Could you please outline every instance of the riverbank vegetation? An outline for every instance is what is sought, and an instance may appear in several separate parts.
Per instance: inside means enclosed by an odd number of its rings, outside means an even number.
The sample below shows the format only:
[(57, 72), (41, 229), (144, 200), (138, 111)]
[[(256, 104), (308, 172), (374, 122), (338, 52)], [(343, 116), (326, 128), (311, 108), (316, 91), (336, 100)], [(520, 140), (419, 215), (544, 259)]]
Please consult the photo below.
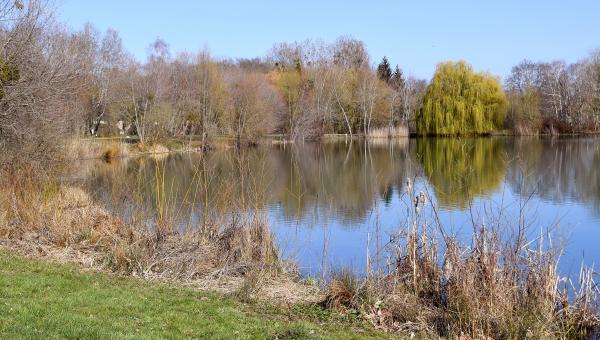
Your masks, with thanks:
[(510, 103), (506, 121), (507, 127), (518, 133), (541, 133), (555, 134), (597, 132), (599, 128), (600, 98), (600, 50), (596, 50), (588, 56), (573, 64), (568, 64), (563, 61), (543, 62), (534, 62), (526, 60), (514, 67), (506, 79), (505, 86)]
[[(187, 284), (193, 287), (230, 293), (243, 301), (283, 299), (292, 303), (320, 304), (350, 317), (367, 320), (377, 327), (397, 335), (444, 336), (511, 338), (515, 336), (570, 338), (592, 334), (598, 327), (598, 292), (591, 269), (583, 267), (578, 282), (563, 278), (556, 270), (561, 250), (560, 244), (551, 244), (552, 229), (534, 237), (524, 221), (485, 219), (487, 223), (473, 222), (473, 244), (465, 243), (463, 238), (450, 233), (436, 218), (436, 208), (425, 193), (416, 193), (411, 180), (407, 181), (399, 198), (406, 201), (406, 217), (386, 245), (369, 257), (369, 270), (366, 277), (335, 270), (327, 273), (317, 287), (314, 278), (305, 284), (294, 278), (294, 267), (280, 257), (268, 230), (267, 220), (256, 214), (265, 201), (265, 194), (254, 188), (263, 188), (270, 173), (258, 174), (251, 172), (250, 161), (259, 166), (263, 161), (259, 157), (231, 156), (219, 163), (196, 160), (190, 174), (183, 176), (167, 173), (164, 160), (148, 159), (132, 170), (138, 181), (114, 175), (109, 201), (125, 210), (124, 216), (133, 216), (128, 221), (117, 218), (101, 207), (80, 189), (46, 181), (37, 184), (25, 181), (9, 183), (1, 187), (15, 189), (3, 194), (0, 236), (3, 245), (14, 251), (44, 259), (75, 262), (84, 267), (148, 279)], [(138, 185), (152, 194), (140, 196), (135, 189)], [(446, 139), (449, 149), (457, 148), (456, 140)], [(216, 177), (214, 172), (225, 172), (229, 176)], [(173, 184), (191, 179), (189, 184)], [(473, 154), (481, 151), (479, 145)]]
[(408, 197), (416, 197), (410, 206), (406, 222), (390, 240), (389, 244), (393, 250), (390, 259), (380, 258), (376, 254), (370, 261), (371, 265), (367, 278), (359, 279), (350, 272), (333, 273), (325, 303), (332, 308), (359, 310), (377, 326), (407, 332), (428, 338), (443, 337), (451, 338), (459, 336), (476, 339), (550, 338), (567, 339), (594, 337), (600, 325), (598, 310), (598, 288), (594, 280), (594, 269), (582, 266), (577, 281), (572, 282), (570, 278), (561, 279), (556, 270), (561, 253), (560, 247), (553, 243), (551, 230), (543, 230), (535, 237), (526, 237), (532, 232), (522, 218), (517, 224), (496, 218), (485, 224), (474, 222), (470, 245), (462, 242), (436, 221), (437, 211), (424, 192), (416, 193), (408, 180), (406, 188)]

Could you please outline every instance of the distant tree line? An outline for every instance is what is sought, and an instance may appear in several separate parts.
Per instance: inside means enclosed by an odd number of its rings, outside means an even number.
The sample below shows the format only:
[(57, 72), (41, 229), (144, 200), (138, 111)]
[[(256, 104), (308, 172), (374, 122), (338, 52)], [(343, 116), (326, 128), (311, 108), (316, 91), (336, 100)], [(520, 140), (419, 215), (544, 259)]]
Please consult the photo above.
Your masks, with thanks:
[(326, 134), (370, 135), (374, 130), (386, 131), (404, 126), (414, 133), (440, 135), (479, 134), (508, 128), (517, 133), (564, 132), (594, 132), (599, 130), (600, 98), (600, 51), (570, 66), (564, 62), (540, 63), (525, 61), (514, 67), (502, 86), (499, 79), (488, 74), (475, 72), (466, 62), (440, 63), (431, 82), (406, 76), (398, 66), (392, 67), (386, 57), (378, 64), (372, 63), (364, 43), (350, 37), (342, 37), (331, 43), (309, 40), (301, 42), (275, 44), (265, 56), (251, 59), (217, 59), (205, 50), (195, 53), (184, 52), (173, 55), (167, 43), (158, 39), (149, 47), (147, 61), (141, 62), (127, 53), (117, 32), (110, 29), (102, 33), (89, 24), (79, 31), (70, 31), (54, 20), (44, 0), (0, 0), (0, 147), (43, 156), (52, 153), (57, 138), (73, 135), (133, 135), (145, 143), (167, 137), (200, 138), (207, 146), (216, 135), (233, 136), (238, 144), (254, 143), (266, 134), (282, 134), (291, 139), (315, 140)]
[[(363, 42), (344, 36), (332, 44), (310, 41), (276, 44), (265, 57), (252, 59), (218, 60), (205, 51), (195, 54), (185, 52), (173, 57), (166, 43), (159, 39), (150, 46), (147, 63), (140, 63), (126, 53), (116, 32), (109, 31), (102, 35), (89, 25), (77, 36), (90, 51), (88, 82), (83, 103), (89, 105), (81, 110), (86, 113), (86, 133), (90, 135), (124, 133), (137, 135), (142, 142), (168, 137), (200, 136), (207, 143), (216, 135), (234, 135), (239, 143), (253, 143), (261, 136), (272, 133), (283, 134), (291, 139), (316, 140), (326, 133), (360, 134), (367, 135), (373, 128), (407, 126), (419, 109), (426, 82), (412, 78), (405, 79), (399, 67), (387, 76), (372, 68)], [(119, 131), (115, 131), (118, 122)]]
[(568, 64), (563, 61), (543, 62), (536, 63), (526, 60), (514, 67), (505, 82), (505, 90), (510, 102), (507, 118), (507, 126), (515, 131), (524, 133), (535, 132), (561, 133), (594, 132), (600, 129), (600, 50), (596, 50), (587, 57), (573, 64)]

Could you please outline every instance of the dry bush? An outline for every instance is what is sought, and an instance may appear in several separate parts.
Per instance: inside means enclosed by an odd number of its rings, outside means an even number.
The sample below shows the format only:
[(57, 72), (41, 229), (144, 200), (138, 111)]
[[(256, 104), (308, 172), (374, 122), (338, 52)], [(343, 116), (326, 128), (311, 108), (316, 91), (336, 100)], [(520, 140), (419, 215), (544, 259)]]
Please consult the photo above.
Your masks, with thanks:
[(126, 145), (122, 143), (118, 142), (111, 142), (104, 146), (103, 150), (101, 152), (101, 157), (104, 161), (109, 162), (114, 160), (118, 158), (127, 157), (128, 153), (128, 149)]
[(351, 308), (357, 304), (356, 302), (360, 293), (360, 283), (357, 279), (355, 273), (348, 270), (341, 270), (343, 271), (333, 273), (329, 284), (327, 297), (325, 301), (325, 305), (330, 308), (338, 309), (343, 308)]
[(233, 223), (217, 236), (218, 240), (218, 251), (221, 255), (219, 259), (219, 267), (222, 267), (223, 272), (243, 274), (258, 263), (264, 270), (278, 270), (279, 266), (279, 256), (275, 244), (268, 226), (265, 222), (257, 218), (252, 218), (248, 223)]
[(2, 0), (0, 4), (0, 64), (10, 69), (10, 79), (3, 79), (0, 92), (0, 105), (2, 109), (0, 116), (0, 168), (4, 165), (28, 164), (47, 169), (64, 156), (61, 140), (79, 118), (71, 109), (75, 97), (82, 85), (77, 80), (84, 58), (74, 39), (53, 22), (46, 0), (32, 0), (24, 2)]

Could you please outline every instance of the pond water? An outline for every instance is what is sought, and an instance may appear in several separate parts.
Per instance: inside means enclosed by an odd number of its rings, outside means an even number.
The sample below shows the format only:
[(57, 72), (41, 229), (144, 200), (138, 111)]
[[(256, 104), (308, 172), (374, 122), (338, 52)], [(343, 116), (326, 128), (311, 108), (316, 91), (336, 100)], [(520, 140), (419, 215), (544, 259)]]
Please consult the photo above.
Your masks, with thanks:
[(447, 232), (458, 235), (468, 242), (473, 225), (495, 225), (508, 230), (517, 226), (520, 220), (528, 227), (528, 237), (533, 238), (548, 229), (552, 229), (553, 241), (564, 243), (565, 251), (559, 270), (565, 274), (577, 274), (581, 261), (592, 265), (600, 258), (600, 138), (465, 138), (409, 139), (368, 142), (325, 142), (317, 144), (264, 146), (245, 150), (217, 150), (204, 154), (174, 154), (160, 158), (131, 158), (111, 164), (95, 162), (80, 173), (85, 187), (99, 203), (128, 220), (141, 210), (150, 214), (162, 209), (182, 228), (197, 226), (207, 216), (218, 216), (231, 210), (258, 209), (265, 213), (283, 256), (295, 260), (304, 274), (316, 275), (332, 268), (349, 268), (363, 274), (367, 265), (367, 252), (372, 258), (395, 233), (405, 226), (411, 201), (406, 192), (406, 182), (409, 177), (416, 192), (424, 191), (434, 203), (437, 214), (431, 214)]

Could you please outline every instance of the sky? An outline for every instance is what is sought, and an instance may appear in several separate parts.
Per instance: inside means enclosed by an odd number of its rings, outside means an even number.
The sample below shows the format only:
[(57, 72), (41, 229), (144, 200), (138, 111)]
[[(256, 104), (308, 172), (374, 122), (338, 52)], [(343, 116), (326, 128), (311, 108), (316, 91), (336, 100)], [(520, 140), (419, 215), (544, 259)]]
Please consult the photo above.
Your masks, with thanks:
[(513, 66), (522, 60), (549, 61), (559, 59), (574, 63), (600, 46), (600, 0), (581, 0), (563, 1), (549, 0), (493, 1), (489, 0), (419, 1), (269, 1), (200, 1), (186, 0), (174, 1), (108, 0), (98, 1), (76, 0), (62, 0), (58, 7), (58, 18), (74, 31), (80, 29), (89, 21), (101, 31), (111, 28), (119, 32), (126, 49), (140, 60), (145, 60), (149, 45), (159, 37), (166, 41), (174, 54), (184, 51), (195, 52), (207, 47), (214, 56), (226, 58), (248, 58), (265, 55), (274, 43), (300, 41), (310, 38), (332, 43), (339, 36), (351, 36), (364, 42), (370, 54), (372, 63), (377, 63), (386, 55), (393, 66), (397, 64), (409, 75), (430, 79), (438, 62), (449, 60), (466, 60), (477, 70), (490, 72), (504, 78)]

